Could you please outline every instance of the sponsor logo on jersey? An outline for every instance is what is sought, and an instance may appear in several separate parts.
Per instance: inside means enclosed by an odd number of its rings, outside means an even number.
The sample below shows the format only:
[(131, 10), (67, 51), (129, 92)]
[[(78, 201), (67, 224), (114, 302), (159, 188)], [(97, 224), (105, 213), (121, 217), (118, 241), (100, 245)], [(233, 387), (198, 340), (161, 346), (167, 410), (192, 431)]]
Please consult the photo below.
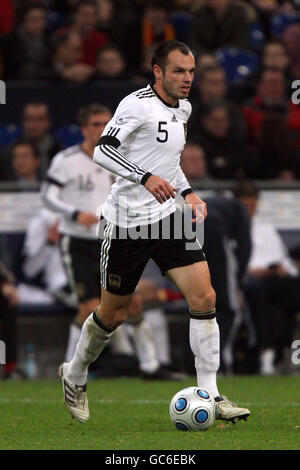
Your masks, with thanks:
[(174, 114), (171, 120), (171, 122), (178, 122), (175, 115)]

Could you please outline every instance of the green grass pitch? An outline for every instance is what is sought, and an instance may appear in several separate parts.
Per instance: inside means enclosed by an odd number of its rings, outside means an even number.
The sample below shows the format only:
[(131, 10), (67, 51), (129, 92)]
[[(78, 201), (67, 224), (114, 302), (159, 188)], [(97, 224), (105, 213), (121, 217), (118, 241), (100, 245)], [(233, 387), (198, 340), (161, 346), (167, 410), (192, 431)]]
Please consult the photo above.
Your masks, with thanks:
[(134, 450), (235, 450), (294, 450), (300, 448), (300, 376), (257, 377), (253, 376), (234, 376), (219, 379), (219, 390), (231, 399), (251, 409), (251, 415), (247, 422), (241, 421), (235, 425), (217, 421), (207, 432), (180, 432), (173, 427), (169, 419), (168, 410), (169, 401), (174, 394), (181, 389), (195, 384), (193, 379), (182, 382), (147, 381), (125, 378), (90, 381), (88, 385), (88, 393), (91, 415), (90, 421), (84, 425), (72, 420), (63, 403), (60, 381), (46, 381), (0, 382), (0, 405), (1, 415), (0, 438), (0, 449), (49, 450), (71, 449)]

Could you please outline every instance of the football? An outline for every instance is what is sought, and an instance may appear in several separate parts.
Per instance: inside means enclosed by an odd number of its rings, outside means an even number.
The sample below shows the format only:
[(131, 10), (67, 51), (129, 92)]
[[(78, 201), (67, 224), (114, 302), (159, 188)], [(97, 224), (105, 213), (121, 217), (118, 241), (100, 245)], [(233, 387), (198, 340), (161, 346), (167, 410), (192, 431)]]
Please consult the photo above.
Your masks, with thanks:
[(188, 387), (176, 393), (171, 400), (169, 408), (170, 418), (176, 429), (183, 431), (202, 431), (206, 430), (213, 425), (216, 417), (216, 405), (212, 396), (205, 390), (198, 387)]

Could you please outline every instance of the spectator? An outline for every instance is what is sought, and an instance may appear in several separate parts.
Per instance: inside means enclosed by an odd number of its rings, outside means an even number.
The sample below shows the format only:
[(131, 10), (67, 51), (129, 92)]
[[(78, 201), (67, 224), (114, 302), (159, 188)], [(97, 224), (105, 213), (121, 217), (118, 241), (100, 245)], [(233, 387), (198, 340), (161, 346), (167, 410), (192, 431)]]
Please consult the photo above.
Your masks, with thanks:
[(152, 0), (148, 2), (141, 19), (131, 21), (124, 25), (123, 32), (120, 36), (119, 40), (119, 44), (130, 70), (136, 70), (140, 68), (146, 57), (156, 44), (161, 41), (175, 38), (175, 31), (168, 18), (168, 11), (167, 2), (164, 2)]
[(262, 55), (262, 64), (263, 68), (269, 68), (278, 69), (282, 71), (287, 79), (290, 78), (290, 60), (289, 53), (287, 47), (283, 41), (279, 39), (272, 39), (266, 43), (263, 48)]
[[(274, 322), (274, 312), (271, 313), (271, 307), (275, 307), (290, 315), (298, 311), (300, 307), (300, 277), (297, 269), (290, 258), (283, 242), (275, 227), (271, 224), (263, 221), (257, 214), (259, 195), (257, 188), (250, 182), (244, 181), (235, 188), (234, 194), (246, 207), (251, 218), (251, 229), (252, 251), (247, 270), (247, 275), (244, 280), (244, 290), (256, 332), (260, 361), (260, 373), (267, 375), (275, 373), (275, 338), (281, 337), (280, 326)], [(282, 339), (284, 345), (289, 346), (292, 340), (291, 333)]]
[(218, 62), (215, 56), (214, 55), (209, 53), (204, 52), (200, 54), (199, 54), (196, 60), (196, 75), (200, 74), (205, 68), (210, 67), (216, 67), (218, 66)]
[(82, 54), (82, 37), (76, 32), (66, 32), (56, 35), (53, 39), (52, 45), (53, 47), (52, 59), (49, 70), (45, 69), (43, 74), (45, 79), (51, 79), (55, 81), (63, 81), (73, 83), (84, 83), (90, 78), (94, 70), (91, 66), (81, 62), (79, 60)]
[(220, 48), (229, 46), (242, 47), (247, 47), (248, 35), (248, 25), (246, 13), (243, 8), (238, 5), (233, 4), (233, 0), (208, 0), (205, 5), (196, 12), (194, 19), (192, 23), (189, 44), (198, 52), (212, 52)]
[(5, 79), (32, 79), (40, 68), (46, 63), (48, 55), (48, 45), (46, 37), (46, 23), (45, 10), (43, 6), (34, 3), (25, 6), (19, 14), (16, 30), (2, 40), (1, 50), (3, 59), (4, 75)]
[(194, 110), (191, 121), (189, 125), (192, 133), (197, 132), (198, 122), (197, 116), (201, 111), (201, 109), (207, 105), (220, 101), (226, 102), (231, 116), (232, 124), (237, 134), (239, 134), (241, 138), (244, 138), (246, 134), (246, 124), (242, 113), (239, 108), (232, 101), (227, 100), (228, 84), (227, 86), (226, 74), (223, 68), (217, 64), (215, 65), (209, 65), (198, 68), (198, 75), (195, 80), (193, 90), (192, 88), (191, 100), (193, 104), (193, 110)]
[(205, 180), (209, 178), (207, 171), (207, 164), (204, 151), (200, 145), (191, 142), (187, 143), (182, 152), (180, 165), (188, 181), (192, 183), (193, 181), (200, 180)]
[(97, 52), (100, 46), (107, 42), (107, 38), (105, 34), (96, 30), (97, 16), (97, 7), (95, 1), (90, 0), (79, 1), (75, 9), (73, 20), (70, 26), (62, 29), (57, 32), (59, 34), (63, 32), (69, 32), (71, 31), (79, 33), (82, 39), (83, 45), (82, 54), (78, 61), (93, 67), (95, 66), (97, 57)]
[(290, 129), (296, 132), (298, 137), (298, 144), (300, 147), (300, 111), (299, 107), (288, 100), (286, 93), (286, 83), (284, 75), (282, 71), (277, 69), (264, 69), (261, 74), (257, 87), (257, 92), (250, 102), (243, 107), (244, 114), (248, 127), (248, 135), (250, 142), (257, 143), (258, 139), (260, 135), (263, 122), (266, 116), (271, 113), (276, 113), (280, 115), (284, 118), (285, 126)]
[(233, 125), (228, 107), (225, 103), (220, 102), (210, 104), (203, 108), (202, 112), (197, 115), (195, 120), (198, 120), (198, 126), (192, 135), (191, 138), (203, 148), (207, 159), (208, 172), (213, 178), (222, 179), (231, 179), (237, 177), (238, 175), (251, 173), (254, 162), (249, 157), (249, 150), (246, 146), (244, 140), (236, 133)]
[(1, 261), (0, 264), (0, 299), (1, 339), (5, 342), (6, 348), (6, 363), (3, 368), (4, 376), (5, 379), (9, 379), (24, 378), (24, 373), (17, 368), (17, 335), (16, 312), (16, 307), (19, 301), (17, 291), (14, 285), (14, 279), (12, 274), (5, 267)]
[(126, 72), (126, 65), (124, 59), (120, 50), (117, 45), (111, 44), (106, 44), (100, 47), (97, 58), (96, 71), (91, 78), (94, 80), (128, 80), (132, 77)]
[[(51, 122), (48, 105), (45, 102), (29, 102), (24, 106), (22, 118), (22, 123), (21, 138), (31, 142), (35, 145), (40, 158), (40, 175), (42, 179), (45, 174), (51, 159), (62, 147), (60, 143), (54, 138), (51, 132)], [(12, 149), (14, 144), (10, 144), (2, 149), (0, 161), (0, 174), (2, 178), (8, 180), (13, 178), (14, 173), (12, 167)]]
[(291, 64), (291, 74), (293, 78), (299, 78), (300, 74), (300, 27), (299, 23), (291, 25), (285, 29), (282, 35), (282, 39), (286, 45), (290, 56)]
[(289, 180), (295, 179), (300, 177), (300, 153), (297, 144), (297, 134), (286, 126), (284, 117), (277, 114), (269, 114), (264, 118), (261, 128), (257, 146), (258, 154), (257, 158), (260, 163), (259, 170), (255, 176), (259, 179), (268, 179), (273, 178)]
[(22, 184), (29, 182), (34, 182), (39, 180), (39, 157), (34, 147), (31, 143), (24, 141), (18, 141), (14, 146), (12, 152), (12, 164), (14, 172), (14, 179)]
[(10, 33), (13, 29), (14, 25), (14, 8), (13, 1), (11, 0), (2, 0), (0, 4), (0, 35), (2, 34), (6, 34)]

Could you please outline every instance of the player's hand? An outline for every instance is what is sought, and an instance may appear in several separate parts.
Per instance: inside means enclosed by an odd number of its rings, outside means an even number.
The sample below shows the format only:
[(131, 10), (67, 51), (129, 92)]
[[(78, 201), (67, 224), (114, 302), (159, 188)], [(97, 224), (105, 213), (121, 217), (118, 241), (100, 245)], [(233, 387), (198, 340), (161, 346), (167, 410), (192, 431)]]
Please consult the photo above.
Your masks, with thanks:
[(1, 288), (1, 292), (2, 294), (6, 299), (9, 304), (9, 305), (14, 306), (18, 303), (19, 299), (18, 293), (16, 287), (8, 282), (6, 282), (2, 284)]
[(89, 228), (90, 227), (95, 224), (99, 222), (99, 220), (97, 216), (95, 214), (86, 212), (79, 212), (76, 218), (76, 222)]
[(185, 196), (185, 203), (189, 205), (192, 209), (194, 217), (193, 217), (192, 221), (194, 222), (198, 222), (200, 223), (204, 221), (207, 215), (207, 210), (206, 203), (202, 200), (194, 193), (191, 193)]
[(160, 177), (155, 175), (151, 175), (147, 180), (145, 184), (145, 187), (157, 200), (161, 204), (169, 199), (171, 198), (169, 197), (175, 198), (175, 192), (177, 191), (169, 182), (164, 179)]

